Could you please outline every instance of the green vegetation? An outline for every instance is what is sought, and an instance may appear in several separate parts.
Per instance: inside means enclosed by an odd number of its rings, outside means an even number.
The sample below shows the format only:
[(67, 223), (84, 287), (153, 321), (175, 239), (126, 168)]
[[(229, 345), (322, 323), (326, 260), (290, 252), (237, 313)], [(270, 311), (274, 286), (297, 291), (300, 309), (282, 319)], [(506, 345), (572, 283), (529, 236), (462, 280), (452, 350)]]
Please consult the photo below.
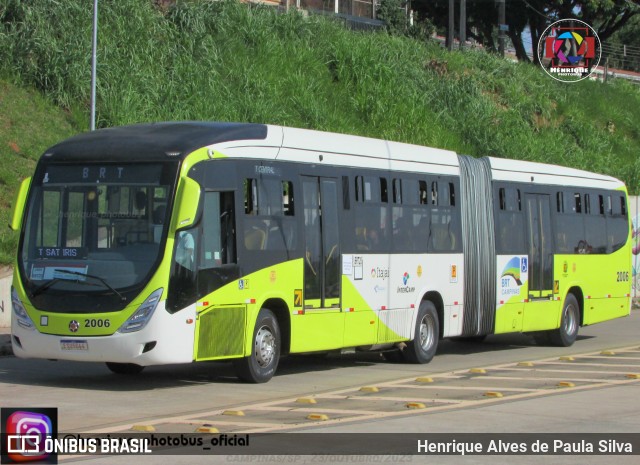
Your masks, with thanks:
[[(295, 13), (281, 14), (266, 7), (249, 7), (230, 1), (183, 1), (165, 11), (155, 8), (150, 0), (123, 0), (100, 3), (100, 24), (98, 82), (98, 127), (149, 121), (174, 120), (245, 121), (276, 124), (363, 135), (444, 148), (478, 156), (493, 156), (553, 163), (614, 175), (624, 180), (635, 193), (640, 182), (640, 162), (637, 155), (640, 139), (640, 88), (622, 81), (558, 83), (532, 65), (516, 64), (478, 50), (450, 53), (435, 44), (387, 34), (352, 32), (327, 19)], [(0, 96), (0, 154), (4, 157), (0, 185), (3, 219), (18, 179), (27, 175), (46, 146), (73, 133), (88, 129), (92, 9), (85, 0), (4, 0), (0, 5), (0, 75), (5, 79)], [(5, 232), (0, 238), (0, 262), (14, 253), (14, 240)], [(36, 89), (42, 97), (22, 89)]]
[(76, 130), (70, 122), (66, 114), (37, 92), (24, 89), (0, 80), (0, 249), (0, 264), (11, 263), (16, 253), (17, 235), (8, 228), (12, 202), (21, 180), (31, 175), (36, 165), (36, 161), (46, 148), (64, 138), (72, 135)]

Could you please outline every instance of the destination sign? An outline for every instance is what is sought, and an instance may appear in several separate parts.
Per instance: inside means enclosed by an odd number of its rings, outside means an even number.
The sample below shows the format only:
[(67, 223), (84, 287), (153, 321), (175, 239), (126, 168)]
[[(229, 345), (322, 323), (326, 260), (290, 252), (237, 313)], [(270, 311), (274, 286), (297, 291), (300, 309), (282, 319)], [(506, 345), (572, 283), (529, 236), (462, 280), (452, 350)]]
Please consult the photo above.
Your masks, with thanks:
[(53, 184), (85, 183), (127, 184), (159, 184), (162, 171), (162, 165), (158, 164), (116, 165), (51, 165), (47, 167), (42, 179), (42, 185)]
[(86, 247), (38, 247), (36, 250), (36, 258), (39, 259), (51, 258), (60, 259), (68, 258), (69, 259), (86, 259), (87, 257), (88, 251)]

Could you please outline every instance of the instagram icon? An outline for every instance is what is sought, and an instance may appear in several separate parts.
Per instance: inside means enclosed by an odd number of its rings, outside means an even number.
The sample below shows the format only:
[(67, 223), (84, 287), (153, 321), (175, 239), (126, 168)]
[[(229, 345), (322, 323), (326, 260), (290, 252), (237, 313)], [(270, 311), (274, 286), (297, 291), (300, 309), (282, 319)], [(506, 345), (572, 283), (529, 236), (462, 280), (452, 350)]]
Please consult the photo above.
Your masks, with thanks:
[[(45, 438), (55, 436), (57, 424), (57, 409), (2, 409), (3, 440), (2, 449), (2, 463), (22, 463), (26, 462), (57, 463), (57, 458), (45, 450)], [(53, 422), (52, 417), (49, 411), (53, 411)]]

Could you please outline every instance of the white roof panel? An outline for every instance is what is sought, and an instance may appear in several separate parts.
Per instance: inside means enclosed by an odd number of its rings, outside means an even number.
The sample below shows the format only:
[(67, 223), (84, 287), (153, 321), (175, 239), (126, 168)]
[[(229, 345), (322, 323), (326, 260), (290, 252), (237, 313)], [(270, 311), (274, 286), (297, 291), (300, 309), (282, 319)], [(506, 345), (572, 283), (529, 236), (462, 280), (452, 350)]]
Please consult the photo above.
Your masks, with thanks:
[[(376, 169), (387, 169), (410, 172), (420, 172), (451, 175), (459, 175), (458, 155), (453, 151), (350, 135), (302, 129), (268, 125), (268, 134), (265, 140), (245, 140), (224, 142), (211, 147), (227, 155), (245, 158), (255, 158), (274, 159), (314, 164), (341, 166), (358, 166)], [(490, 157), (493, 181), (512, 181), (526, 183), (614, 189), (622, 187), (623, 183), (616, 178), (581, 170), (546, 164)]]
[(491, 163), (493, 180), (504, 181), (511, 181), (538, 184), (544, 184), (599, 188), (615, 189), (623, 186), (622, 181), (612, 177), (586, 171), (554, 165), (523, 161), (495, 158), (489, 158)]

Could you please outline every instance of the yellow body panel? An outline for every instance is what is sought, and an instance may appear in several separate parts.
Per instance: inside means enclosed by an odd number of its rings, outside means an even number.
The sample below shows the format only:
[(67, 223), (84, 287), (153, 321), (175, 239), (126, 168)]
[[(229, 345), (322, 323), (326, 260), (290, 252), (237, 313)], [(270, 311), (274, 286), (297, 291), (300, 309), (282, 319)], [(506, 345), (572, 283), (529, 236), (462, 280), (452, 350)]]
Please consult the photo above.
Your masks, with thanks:
[(519, 302), (519, 303), (506, 304), (499, 308), (496, 313), (496, 320), (495, 333), (497, 334), (502, 333), (517, 332), (522, 330), (524, 310), (524, 304)]

